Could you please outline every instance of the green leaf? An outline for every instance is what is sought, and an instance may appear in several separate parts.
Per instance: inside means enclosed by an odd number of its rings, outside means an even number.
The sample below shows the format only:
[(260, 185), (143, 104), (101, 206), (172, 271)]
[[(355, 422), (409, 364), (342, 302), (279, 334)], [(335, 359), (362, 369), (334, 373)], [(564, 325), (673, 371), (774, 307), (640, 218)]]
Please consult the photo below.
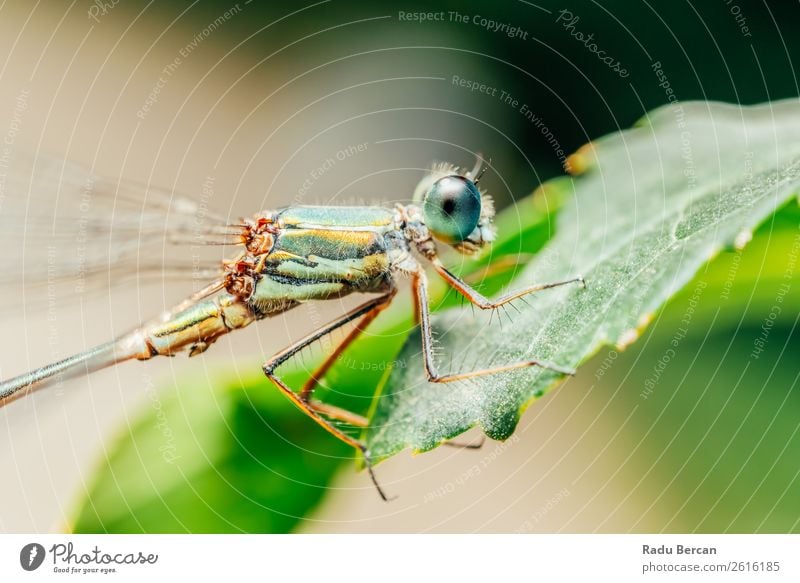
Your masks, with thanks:
[[(696, 285), (701, 282), (704, 287), (704, 296), (719, 300), (698, 306), (692, 315), (692, 325), (702, 330), (712, 326), (731, 331), (741, 327), (758, 327), (763, 324), (764, 316), (770, 313), (775, 304), (776, 290), (781, 289), (794, 274), (797, 254), (800, 249), (800, 205), (790, 202), (755, 231), (753, 239), (745, 248), (726, 249), (701, 270), (691, 283), (669, 300), (670, 305), (687, 301), (695, 292)], [(781, 316), (789, 321), (800, 311), (800, 294), (786, 294), (781, 301), (782, 309)], [(660, 321), (670, 318), (670, 311), (661, 315)], [(679, 318), (674, 321), (676, 327), (680, 325)]]
[[(606, 407), (601, 425), (620, 428), (619, 441), (631, 471), (611, 476), (617, 468), (594, 458), (592, 465), (600, 471), (587, 479), (612, 486), (627, 503), (608, 507), (607, 522), (595, 523), (602, 532), (613, 528), (608, 518), (624, 507), (632, 518), (624, 530), (635, 532), (800, 532), (800, 483), (797, 479), (800, 444), (798, 370), (794, 364), (800, 345), (796, 328), (800, 297), (788, 291), (785, 273), (797, 267), (799, 214), (795, 208), (778, 216), (794, 214), (792, 229), (764, 229), (753, 239), (753, 247), (769, 248), (773, 260), (763, 264), (764, 254), (749, 247), (739, 260), (729, 256), (698, 276), (660, 315), (658, 322), (629, 350), (621, 354), (603, 351), (586, 366), (596, 409)], [(751, 278), (752, 272), (771, 271), (782, 277)], [(715, 285), (721, 275), (726, 286)], [(582, 405), (591, 409), (591, 401)]]
[[(588, 289), (564, 288), (542, 292), (500, 326), (497, 314), (491, 326), (486, 318), (473, 318), (469, 310), (451, 310), (435, 320), (441, 373), (470, 370), (535, 358), (575, 367), (608, 343), (623, 348), (635, 340), (657, 309), (685, 285), (704, 264), (725, 249), (746, 244), (755, 228), (782, 206), (800, 184), (800, 104), (793, 100), (750, 107), (701, 102), (679, 103), (655, 111), (632, 130), (609, 136), (584, 147), (569, 159), (571, 170), (584, 173), (572, 182), (574, 194), (558, 217), (556, 234), (514, 283), (514, 288), (538, 282), (556, 281), (582, 273), (587, 281)], [(523, 409), (563, 379), (551, 371), (535, 368), (445, 385), (427, 383), (421, 363), (419, 334), (411, 334), (397, 361), (377, 400), (366, 439), (374, 457), (383, 459), (405, 448), (426, 451), (478, 424), (492, 439), (507, 439), (513, 432)]]
[[(186, 379), (179, 390), (161, 392), (149, 391), (149, 405), (114, 445), (95, 473), (93, 481), (80, 504), (72, 530), (81, 533), (163, 533), (288, 532), (320, 501), (340, 461), (352, 458), (352, 450), (312, 424), (298, 423), (293, 406), (275, 390), (252, 393), (221, 377), (210, 379), (198, 377)], [(246, 386), (259, 386), (255, 379), (247, 379)]]

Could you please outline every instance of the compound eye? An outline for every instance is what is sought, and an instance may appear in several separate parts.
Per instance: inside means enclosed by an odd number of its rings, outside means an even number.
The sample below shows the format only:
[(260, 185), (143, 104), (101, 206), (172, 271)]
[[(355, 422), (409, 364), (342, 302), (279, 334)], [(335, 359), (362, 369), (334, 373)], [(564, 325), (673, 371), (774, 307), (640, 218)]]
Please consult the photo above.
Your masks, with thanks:
[(462, 176), (454, 175), (441, 178), (432, 185), (426, 194), (423, 201), (423, 216), (430, 232), (438, 239), (444, 242), (454, 244), (464, 241), (474, 230), (477, 226), (480, 218), (481, 208), (481, 197), (477, 186), (470, 180)]

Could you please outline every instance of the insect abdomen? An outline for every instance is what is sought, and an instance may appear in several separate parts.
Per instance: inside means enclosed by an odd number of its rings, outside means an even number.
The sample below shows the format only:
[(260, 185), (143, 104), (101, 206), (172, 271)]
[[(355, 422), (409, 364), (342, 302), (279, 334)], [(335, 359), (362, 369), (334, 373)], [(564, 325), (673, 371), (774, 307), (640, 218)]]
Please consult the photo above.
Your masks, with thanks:
[[(141, 330), (144, 340), (150, 348), (151, 355), (170, 355), (187, 348), (195, 354), (204, 350), (219, 337), (233, 330), (245, 327), (257, 319), (252, 309), (238, 298), (229, 294), (224, 293), (199, 302), (173, 315), (165, 322), (146, 326)], [(146, 360), (147, 355), (143, 354), (138, 358)]]

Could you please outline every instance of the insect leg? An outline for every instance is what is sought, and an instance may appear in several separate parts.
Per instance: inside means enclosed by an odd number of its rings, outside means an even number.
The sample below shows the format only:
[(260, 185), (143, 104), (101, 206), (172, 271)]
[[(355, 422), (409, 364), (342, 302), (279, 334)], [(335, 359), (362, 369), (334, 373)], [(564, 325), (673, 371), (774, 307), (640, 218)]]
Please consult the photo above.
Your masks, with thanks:
[(427, 292), (427, 277), (424, 270), (420, 269), (412, 276), (412, 284), (414, 289), (415, 311), (415, 316), (421, 328), (423, 359), (426, 375), (429, 382), (440, 383), (446, 383), (519, 369), (537, 366), (565, 374), (572, 375), (575, 371), (541, 360), (528, 360), (501, 366), (461, 373), (439, 374), (434, 361), (433, 338), (430, 320), (430, 310)]
[[(365, 303), (336, 320), (326, 325), (280, 352), (263, 365), (264, 373), (294, 404), (326, 430), (337, 438), (362, 452), (368, 472), (373, 483), (382, 499), (389, 500), (378, 483), (372, 468), (369, 451), (363, 443), (343, 432), (322, 415), (330, 416), (358, 426), (366, 426), (366, 419), (343, 409), (310, 400), (310, 396), (318, 378), (328, 370), (336, 358), (363, 330), (364, 326), (389, 304), (396, 293), (394, 289), (388, 293)], [(295, 392), (275, 374), (275, 370), (282, 364), (310, 344), (352, 321), (359, 320), (357, 327), (334, 352), (333, 358), (328, 358), (315, 372), (312, 377), (315, 381), (313, 384), (307, 383), (303, 390), (306, 394)], [(304, 390), (310, 386), (309, 391)]]
[[(312, 374), (301, 390), (300, 395), (304, 401), (309, 401), (313, 392), (322, 378), (336, 361), (352, 342), (356, 340), (369, 324), (390, 304), (396, 293), (396, 289), (394, 287), (389, 293), (377, 299), (379, 303), (375, 305), (361, 317), (361, 319), (347, 336)], [(366, 422), (362, 417), (363, 422), (359, 423), (352, 423), (355, 425), (365, 426)]]
[(482, 309), (495, 309), (514, 300), (535, 292), (574, 283), (578, 283), (581, 287), (585, 287), (585, 282), (583, 278), (579, 276), (568, 280), (558, 282), (538, 284), (532, 285), (517, 291), (508, 293), (493, 301), (488, 299), (451, 272), (442, 264), (438, 258), (434, 257), (431, 261), (437, 272), (453, 287), (473, 304)]
[(472, 284), (481, 282), (490, 277), (512, 271), (518, 271), (525, 267), (533, 256), (532, 254), (519, 253), (519, 254), (503, 256), (489, 264), (480, 270), (471, 274), (464, 279), (465, 283)]

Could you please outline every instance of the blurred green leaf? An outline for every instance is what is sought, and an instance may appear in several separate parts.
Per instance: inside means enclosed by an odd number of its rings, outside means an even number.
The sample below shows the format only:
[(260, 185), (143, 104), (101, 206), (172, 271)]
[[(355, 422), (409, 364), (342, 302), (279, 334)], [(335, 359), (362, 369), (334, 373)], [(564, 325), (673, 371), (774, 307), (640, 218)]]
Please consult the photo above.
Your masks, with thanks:
[[(800, 532), (800, 490), (798, 454), (800, 450), (800, 398), (798, 370), (794, 364), (800, 345), (797, 333), (797, 300), (769, 278), (755, 283), (755, 296), (768, 299), (770, 306), (729, 304), (719, 289), (700, 276), (688, 288), (692, 292), (674, 300), (643, 340), (627, 353), (595, 359), (598, 384), (593, 389), (614, 396), (607, 414), (615, 416), (624, 431), (619, 443), (629, 445), (628, 460), (637, 473), (619, 489), (639, 505), (639, 521), (631, 525), (631, 531), (647, 531), (647, 525), (659, 524), (664, 533), (768, 532), (773, 533)], [(733, 284), (733, 293), (746, 292), (752, 282), (745, 277)], [(759, 264), (757, 253), (742, 260), (742, 269)], [(776, 263), (785, 268), (791, 255), (782, 253)], [(776, 251), (790, 251), (792, 247), (771, 247)], [(783, 309), (772, 319), (776, 305)], [(742, 323), (731, 327), (733, 317)], [(799, 230), (794, 226), (795, 242)]]
[(319, 502), (341, 460), (353, 457), (350, 449), (313, 425), (296, 423), (292, 405), (276, 391), (253, 393), (237, 387), (222, 377), (209, 379), (196, 377), (187, 380), (178, 391), (151, 392), (149, 406), (112, 447), (100, 466), (78, 511), (72, 530), (83, 533), (106, 532), (118, 533), (157, 532), (287, 532)]
[[(558, 218), (556, 235), (529, 265), (514, 286), (564, 279), (579, 273), (587, 278), (588, 290), (562, 288), (540, 294), (501, 328), (496, 321), (492, 327), (462, 311), (451, 311), (436, 319), (437, 341), (443, 355), (442, 372), (469, 370), (538, 357), (565, 366), (577, 366), (604, 345), (614, 344), (622, 348), (634, 341), (658, 308), (687, 283), (704, 264), (725, 249), (746, 244), (755, 228), (774, 213), (800, 186), (800, 144), (796, 139), (800, 125), (800, 104), (793, 100), (750, 107), (701, 102), (679, 103), (657, 110), (631, 130), (609, 136), (583, 148), (569, 160), (572, 171), (584, 174), (573, 181), (574, 195)], [(381, 459), (408, 447), (425, 451), (479, 424), (492, 439), (509, 438), (524, 407), (558, 383), (559, 375), (548, 370), (533, 369), (445, 385), (427, 383), (421, 364), (419, 335), (411, 335), (397, 361), (408, 365), (394, 367), (380, 395), (366, 437), (374, 456)]]
[[(769, 336), (771, 347), (753, 359), (753, 341), (762, 333), (758, 327), (746, 327), (733, 337), (726, 329), (715, 328), (711, 337), (690, 337), (682, 347), (682, 357), (675, 360), (664, 374), (661, 387), (640, 410), (632, 423), (654, 430), (642, 444), (643, 454), (653, 461), (661, 453), (666, 454), (654, 478), (660, 485), (659, 490), (677, 501), (672, 519), (664, 529), (680, 532), (800, 532), (800, 487), (797, 458), (800, 447), (800, 434), (797, 421), (800, 410), (797, 370), (790, 366), (792, 355), (800, 352), (800, 341), (790, 328), (775, 327)], [(626, 381), (635, 384), (646, 379), (643, 366)], [(643, 362), (652, 363), (656, 345), (655, 341)], [(690, 382), (685, 381), (687, 366), (691, 367)]]
[(604, 532), (618, 510), (632, 504), (639, 519), (628, 526), (632, 532), (648, 532), (655, 525), (664, 532), (798, 532), (800, 505), (798, 471), (800, 396), (795, 356), (800, 346), (796, 329), (800, 307), (800, 295), (790, 292), (800, 262), (800, 208), (792, 201), (759, 228), (745, 250), (728, 250), (704, 267), (688, 285), (672, 298), (635, 347), (621, 354), (611, 348), (602, 351), (584, 367), (598, 406), (607, 406), (604, 425), (620, 428), (619, 444), (633, 472), (624, 478), (622, 471), (604, 485), (617, 491), (624, 502), (608, 508), (607, 519), (596, 527)]

